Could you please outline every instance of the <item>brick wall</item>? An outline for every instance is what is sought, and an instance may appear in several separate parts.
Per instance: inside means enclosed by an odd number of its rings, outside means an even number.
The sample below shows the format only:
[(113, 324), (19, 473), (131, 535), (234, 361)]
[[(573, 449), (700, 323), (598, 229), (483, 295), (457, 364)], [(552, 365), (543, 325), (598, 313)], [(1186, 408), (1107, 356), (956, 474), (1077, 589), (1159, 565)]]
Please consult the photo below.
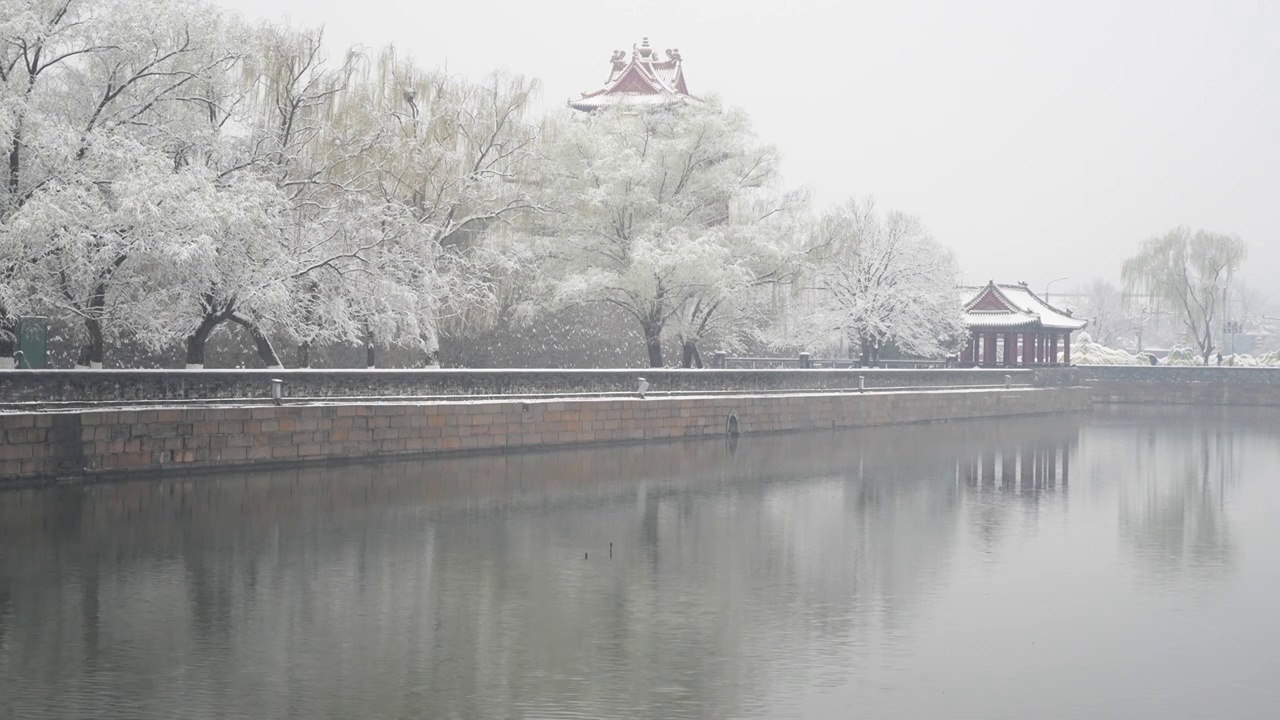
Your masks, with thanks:
[(856, 394), (756, 395), (637, 399), (593, 399), (523, 402), (507, 400), (459, 402), (223, 407), (0, 414), (0, 480), (123, 474), (170, 469), (211, 469), (250, 465), (517, 447), (535, 447), (703, 436), (725, 436), (728, 416), (736, 416), (741, 434), (1077, 411), (1089, 407), (1089, 392), (1079, 388), (1017, 388)]

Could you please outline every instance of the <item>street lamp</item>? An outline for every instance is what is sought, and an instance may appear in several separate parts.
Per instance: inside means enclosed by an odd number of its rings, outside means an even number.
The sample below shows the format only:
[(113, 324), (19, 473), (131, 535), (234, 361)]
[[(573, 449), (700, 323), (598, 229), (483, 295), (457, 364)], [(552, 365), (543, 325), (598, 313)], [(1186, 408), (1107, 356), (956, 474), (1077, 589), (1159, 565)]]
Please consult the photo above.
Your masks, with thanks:
[(1049, 289), (1051, 285), (1057, 282), (1064, 280), (1069, 279), (1069, 276), (1064, 276), (1052, 280), (1046, 283), (1046, 287), (1044, 296), (1045, 302), (1049, 302)]
[[(1148, 320), (1149, 308), (1144, 305), (1140, 311), (1140, 319), (1137, 334), (1137, 350), (1139, 353), (1143, 352), (1143, 335), (1145, 324)], [(1152, 317), (1154, 317), (1154, 313), (1152, 313)]]

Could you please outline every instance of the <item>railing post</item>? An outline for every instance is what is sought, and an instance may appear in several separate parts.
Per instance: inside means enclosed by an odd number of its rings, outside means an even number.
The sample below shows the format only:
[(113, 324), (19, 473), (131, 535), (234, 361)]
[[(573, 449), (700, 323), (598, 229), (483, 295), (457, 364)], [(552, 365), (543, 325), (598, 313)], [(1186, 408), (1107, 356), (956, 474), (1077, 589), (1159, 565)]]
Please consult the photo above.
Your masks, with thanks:
[(859, 392), (865, 392), (865, 376), (859, 374), (858, 379), (858, 388)]
[(812, 369), (812, 363), (811, 354), (807, 352), (801, 352), (799, 355), (799, 367), (803, 369)]
[(716, 351), (713, 356), (712, 364), (713, 368), (724, 369), (727, 364), (727, 353), (724, 351)]

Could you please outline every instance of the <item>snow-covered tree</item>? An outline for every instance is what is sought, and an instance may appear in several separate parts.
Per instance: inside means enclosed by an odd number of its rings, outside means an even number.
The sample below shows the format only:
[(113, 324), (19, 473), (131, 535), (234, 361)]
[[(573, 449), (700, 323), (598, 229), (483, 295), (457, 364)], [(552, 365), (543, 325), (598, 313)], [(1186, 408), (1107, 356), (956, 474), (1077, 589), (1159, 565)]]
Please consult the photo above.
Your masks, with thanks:
[(166, 281), (147, 288), (151, 322), (138, 322), (137, 336), (155, 348), (179, 338), (185, 338), (187, 368), (203, 368), (205, 346), (211, 334), (226, 322), (242, 327), (252, 340), (261, 360), (269, 367), (281, 364), (266, 334), (290, 316), (293, 304), (287, 280), (298, 261), (280, 240), (287, 228), (287, 203), (272, 183), (245, 173), (213, 182), (199, 195), (188, 199), (202, 208), (196, 223), (189, 231), (157, 247), (155, 271), (167, 273)]
[(112, 49), (98, 44), (99, 37), (89, 29), (102, 21), (108, 8), (85, 0), (0, 0), (0, 133), (6, 158), (0, 218), (7, 217), (17, 210), (45, 180), (49, 171), (36, 151), (43, 143), (39, 134), (47, 125), (46, 114), (59, 108), (68, 94), (61, 86), (61, 79), (72, 74), (71, 64), (87, 56)]
[(1221, 314), (1231, 277), (1239, 268), (1247, 254), (1246, 244), (1239, 236), (1180, 227), (1142, 242), (1138, 253), (1124, 262), (1122, 274), (1128, 288), (1160, 296), (1180, 319), (1188, 334), (1195, 340), (1202, 362), (1206, 364), (1215, 347), (1213, 330)]
[(49, 179), (48, 158), (41, 158), (36, 151), (49, 140), (67, 139), (66, 127), (49, 119), (48, 112), (56, 107), (57, 75), (68, 75), (67, 67), (78, 58), (102, 50), (86, 30), (94, 15), (90, 3), (73, 0), (0, 0), (0, 140), (6, 160), (0, 206), (0, 362), (8, 366), (16, 346), (14, 335), (18, 314), (34, 310), (27, 271), (43, 250), (30, 244), (27, 237), (11, 230), (12, 219)]
[(803, 240), (809, 209), (807, 193), (800, 191), (781, 193), (772, 188), (747, 190), (730, 205), (730, 219), (738, 236), (733, 240), (734, 272), (710, 273), (706, 286), (691, 289), (690, 296), (665, 329), (677, 339), (681, 352), (681, 367), (704, 367), (699, 345), (713, 342), (718, 349), (737, 352), (752, 342), (762, 340), (761, 332), (774, 320), (772, 298), (777, 287), (788, 285), (796, 276), (803, 258)]
[(418, 69), (389, 50), (372, 63), (355, 53), (326, 58), (321, 33), (264, 24), (256, 30), (198, 0), (0, 0), (0, 141), (6, 160), (0, 192), (0, 363), (12, 356), (17, 315), (41, 312), (72, 323), (84, 343), (79, 364), (99, 365), (109, 342), (129, 337), (157, 350), (185, 338), (188, 366), (202, 366), (209, 335), (227, 325), (243, 327), (267, 366), (281, 364), (269, 337), (284, 337), (299, 344), (298, 363), (308, 365), (313, 345), (334, 342), (408, 345), (434, 355), (441, 326), (463, 328), (492, 318), (504, 281), (528, 272), (527, 251), (486, 241), (489, 232), (532, 206), (520, 170), (531, 157), (536, 130), (523, 118), (537, 85), (523, 78), (495, 75), (481, 83)]
[[(538, 250), (548, 306), (559, 309), (588, 302), (613, 305), (634, 319), (645, 340), (650, 366), (663, 366), (662, 337), (673, 328), (684, 342), (686, 360), (696, 360), (696, 343), (723, 320), (754, 321), (745, 309), (755, 296), (753, 286), (780, 268), (787, 233), (779, 231), (781, 213), (795, 198), (771, 191), (778, 178), (778, 156), (773, 148), (758, 142), (743, 112), (723, 108), (715, 98), (656, 108), (619, 107), (557, 119), (545, 141), (546, 164), (535, 182), (551, 212), (540, 222)], [(744, 328), (720, 328), (725, 336)]]
[(872, 202), (851, 200), (825, 213), (819, 220), (810, 246), (809, 282), (817, 288), (810, 313), (796, 322), (793, 337), (803, 344), (818, 344), (840, 336), (860, 345), (863, 362), (877, 362), (880, 349), (891, 343), (904, 352), (924, 356), (940, 355), (962, 331), (960, 306), (957, 293), (958, 268), (952, 254), (931, 236), (917, 217), (893, 211), (882, 217)]
[(324, 54), (322, 33), (267, 25), (258, 30), (243, 64), (242, 83), (210, 84), (206, 90), (208, 117), (203, 143), (195, 143), (190, 154), (214, 171), (210, 207), (234, 203), (247, 211), (211, 218), (208, 234), (179, 249), (182, 265), (181, 301), (171, 304), (173, 320), (185, 328), (188, 367), (203, 366), (205, 344), (213, 332), (227, 323), (244, 328), (266, 366), (282, 365), (269, 334), (281, 334), (299, 343), (299, 365), (309, 366), (312, 345), (323, 342), (365, 343), (372, 326), (388, 327), (381, 313), (398, 311), (413, 294), (386, 285), (406, 269), (422, 264), (388, 248), (414, 247), (402, 208), (369, 195), (370, 182), (350, 166), (379, 141), (378, 136), (340, 123), (334, 110), (339, 97), (348, 87), (361, 58), (350, 52), (332, 64)]
[(1243, 333), (1256, 333), (1270, 330), (1274, 318), (1273, 303), (1270, 295), (1259, 288), (1244, 282), (1236, 282), (1230, 293), (1231, 307), (1230, 318), (1239, 322)]
[(1122, 348), (1135, 341), (1145, 316), (1141, 307), (1127, 301), (1120, 289), (1105, 280), (1095, 279), (1083, 288), (1080, 299), (1074, 311), (1074, 315), (1088, 320), (1091, 341), (1114, 348)]
[(133, 305), (121, 302), (144, 280), (138, 273), (146, 264), (143, 256), (159, 240), (179, 231), (184, 219), (182, 193), (191, 189), (191, 178), (182, 174), (175, 143), (183, 117), (190, 114), (193, 90), (203, 78), (226, 73), (235, 60), (219, 42), (222, 16), (204, 5), (176, 0), (127, 0), (90, 4), (75, 2), (28, 2), (20, 15), (23, 21), (6, 29), (5, 85), (25, 79), (25, 89), (8, 114), (9, 176), (0, 233), (8, 255), (28, 262), (3, 268), (7, 287), (20, 293), (28, 310), (60, 312), (78, 320), (83, 344), (77, 364), (101, 365), (106, 338), (129, 324)]

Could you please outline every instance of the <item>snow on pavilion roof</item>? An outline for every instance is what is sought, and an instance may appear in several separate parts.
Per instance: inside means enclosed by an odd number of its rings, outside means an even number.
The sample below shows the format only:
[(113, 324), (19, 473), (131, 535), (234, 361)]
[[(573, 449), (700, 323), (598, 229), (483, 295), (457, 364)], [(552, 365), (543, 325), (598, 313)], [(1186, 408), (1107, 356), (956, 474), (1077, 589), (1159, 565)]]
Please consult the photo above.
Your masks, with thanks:
[(683, 74), (679, 49), (665, 50), (666, 60), (660, 60), (646, 37), (638, 47), (634, 45), (629, 57), (625, 51), (616, 51), (612, 54), (610, 75), (602, 87), (568, 100), (569, 107), (584, 111), (588, 111), (621, 103), (651, 106), (660, 106), (694, 98), (688, 93)]
[(1004, 328), (1049, 329), (1074, 331), (1086, 327), (1087, 321), (1074, 318), (1067, 312), (1052, 306), (1032, 292), (1025, 283), (1013, 284), (998, 284), (990, 282), (984, 287), (960, 287), (964, 324), (970, 328)]

